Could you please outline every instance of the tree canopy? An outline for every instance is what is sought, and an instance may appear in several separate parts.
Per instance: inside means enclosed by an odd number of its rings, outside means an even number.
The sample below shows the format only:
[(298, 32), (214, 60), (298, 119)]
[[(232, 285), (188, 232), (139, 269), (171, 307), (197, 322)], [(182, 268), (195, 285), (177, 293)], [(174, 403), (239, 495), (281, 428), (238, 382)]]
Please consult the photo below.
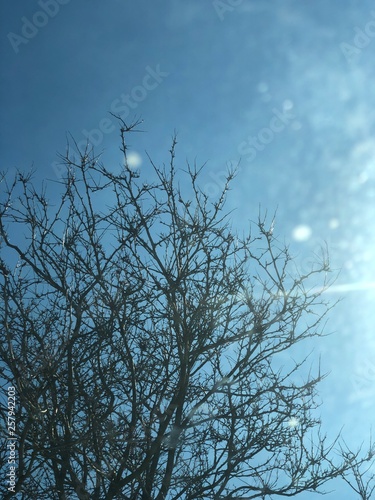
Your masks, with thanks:
[[(213, 201), (200, 185), (202, 169), (188, 164), (183, 171), (175, 166), (176, 137), (172, 142), (169, 163), (161, 168), (148, 159), (156, 180), (151, 181), (129, 165), (127, 158), (127, 137), (138, 125), (121, 122), (122, 169), (119, 173), (107, 168), (89, 146), (74, 160), (68, 150), (62, 159), (67, 169), (51, 199), (47, 188), (35, 189), (29, 175), (19, 173), (11, 183), (3, 176), (4, 196), (0, 209), (1, 262), (0, 273), (2, 300), (0, 310), (3, 338), (0, 348), (1, 379), (4, 387), (13, 386), (16, 394), (17, 476), (14, 490), (24, 499), (132, 499), (153, 500), (242, 499), (288, 497), (307, 491), (317, 492), (331, 478), (346, 477), (355, 470), (361, 479), (360, 465), (372, 459), (373, 447), (361, 459), (358, 453), (345, 452), (339, 439), (328, 442), (319, 421), (317, 385), (323, 378), (318, 362), (312, 371), (297, 347), (309, 338), (322, 336), (330, 304), (325, 302), (323, 292), (331, 281), (328, 257), (324, 254), (305, 274), (298, 273), (287, 246), (276, 237), (275, 220), (261, 215), (246, 235), (239, 235), (224, 205), (234, 170), (229, 169), (223, 192)], [(3, 498), (11, 495), (5, 469), (0, 473)], [(4, 438), (0, 456), (6, 464), (9, 451)], [(2, 404), (1, 411), (6, 418), (7, 408)], [(294, 358), (284, 353), (300, 353)], [(0, 431), (6, 436), (4, 422)]]

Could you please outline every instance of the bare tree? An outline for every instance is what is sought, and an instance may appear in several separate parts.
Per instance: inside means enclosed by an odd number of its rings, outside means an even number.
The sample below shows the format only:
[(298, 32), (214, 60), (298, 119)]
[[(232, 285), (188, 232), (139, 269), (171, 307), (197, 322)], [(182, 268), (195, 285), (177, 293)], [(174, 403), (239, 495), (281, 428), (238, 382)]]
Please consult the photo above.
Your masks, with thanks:
[(350, 466), (348, 469), (343, 472), (342, 476), (344, 480), (350, 487), (354, 491), (358, 494), (358, 498), (362, 500), (369, 500), (372, 498), (375, 491), (375, 473), (374, 469), (375, 465), (375, 449), (371, 438), (365, 459), (358, 463), (356, 457), (344, 442), (341, 446), (341, 455)]
[[(200, 187), (200, 169), (188, 165), (184, 173), (175, 168), (176, 138), (172, 142), (169, 166), (160, 168), (152, 163), (155, 180), (148, 183), (127, 162), (127, 135), (137, 126), (121, 123), (121, 149), (124, 163), (120, 174), (107, 169), (88, 147), (75, 161), (68, 150), (63, 158), (67, 172), (60, 185), (60, 197), (47, 198), (47, 190), (36, 191), (29, 176), (19, 174), (12, 184), (6, 184), (0, 213), (1, 257), (1, 315), (3, 338), (0, 348), (3, 387), (15, 386), (18, 466), (15, 489), (23, 499), (232, 499), (245, 499), (293, 496), (305, 491), (313, 491), (358, 463), (358, 455), (333, 465), (331, 453), (337, 442), (328, 443), (320, 428), (316, 387), (324, 375), (310, 372), (294, 347), (312, 337), (321, 336), (329, 305), (324, 302), (322, 292), (328, 286), (329, 264), (325, 257), (306, 274), (298, 274), (288, 250), (274, 235), (274, 222), (260, 216), (254, 234), (241, 237), (232, 230), (229, 216), (223, 210), (227, 189), (235, 173), (230, 170), (221, 196), (212, 202)], [(6, 466), (1, 477), (3, 497), (12, 494), (6, 489)], [(0, 452), (5, 462), (8, 451), (5, 445)], [(297, 357), (285, 356), (290, 350)]]

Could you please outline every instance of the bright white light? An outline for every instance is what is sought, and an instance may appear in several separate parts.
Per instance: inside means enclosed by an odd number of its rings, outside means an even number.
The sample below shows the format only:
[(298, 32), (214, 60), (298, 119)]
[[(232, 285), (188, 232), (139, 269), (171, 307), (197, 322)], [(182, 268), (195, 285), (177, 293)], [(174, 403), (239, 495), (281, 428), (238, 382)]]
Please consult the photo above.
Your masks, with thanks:
[(297, 241), (306, 241), (310, 238), (312, 234), (312, 230), (309, 226), (305, 225), (299, 225), (294, 228), (292, 233), (292, 237)]
[(134, 169), (138, 169), (142, 163), (142, 159), (140, 155), (135, 151), (131, 151), (127, 153), (127, 157), (128, 167), (133, 170)]
[(293, 417), (292, 416), (288, 422), (288, 426), (291, 428), (296, 428), (299, 424), (299, 420), (297, 418)]

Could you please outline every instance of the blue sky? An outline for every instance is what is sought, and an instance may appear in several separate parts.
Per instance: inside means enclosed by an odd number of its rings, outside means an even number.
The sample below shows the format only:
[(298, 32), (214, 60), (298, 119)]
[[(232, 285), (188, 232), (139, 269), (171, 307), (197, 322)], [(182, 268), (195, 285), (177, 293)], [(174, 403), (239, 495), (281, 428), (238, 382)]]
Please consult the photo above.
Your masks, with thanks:
[[(186, 160), (208, 163), (203, 181), (206, 192), (216, 194), (228, 162), (241, 165), (228, 200), (228, 208), (236, 208), (232, 223), (240, 229), (257, 217), (259, 205), (271, 213), (277, 208), (276, 232), (291, 245), (298, 264), (303, 270), (324, 241), (330, 250), (332, 267), (341, 271), (329, 297), (344, 299), (331, 314), (327, 330), (335, 333), (314, 346), (316, 354), (322, 353), (322, 367), (331, 374), (322, 386), (324, 424), (333, 432), (343, 427), (349, 443), (365, 440), (375, 411), (375, 340), (374, 335), (375, 263), (375, 105), (373, 89), (375, 44), (375, 11), (370, 0), (282, 0), (222, 0), (174, 0), (159, 2), (111, 0), (66, 0), (58, 2), (23, 0), (3, 3), (0, 16), (2, 68), (0, 93), (2, 116), (0, 127), (1, 169), (35, 169), (35, 181), (59, 179), (56, 152), (64, 152), (68, 133), (79, 142), (90, 139), (107, 164), (118, 163), (118, 132), (109, 111), (119, 110), (127, 118), (142, 117), (144, 133), (133, 136), (134, 158), (139, 158), (142, 175), (150, 174), (145, 148), (156, 163), (166, 161), (172, 132), (178, 130), (177, 164), (184, 168)], [(337, 491), (325, 498), (343, 498)]]

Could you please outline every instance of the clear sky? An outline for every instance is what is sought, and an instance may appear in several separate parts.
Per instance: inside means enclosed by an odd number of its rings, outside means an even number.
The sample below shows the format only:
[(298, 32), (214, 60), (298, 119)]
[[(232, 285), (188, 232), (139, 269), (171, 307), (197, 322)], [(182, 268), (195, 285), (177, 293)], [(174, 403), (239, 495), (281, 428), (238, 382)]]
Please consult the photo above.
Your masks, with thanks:
[[(133, 157), (146, 178), (150, 170), (145, 148), (156, 163), (166, 161), (173, 131), (178, 131), (177, 163), (184, 167), (186, 159), (207, 164), (203, 188), (213, 197), (218, 191), (228, 162), (241, 165), (228, 200), (228, 208), (234, 208), (233, 225), (241, 230), (247, 221), (256, 219), (259, 205), (271, 213), (277, 209), (276, 232), (291, 245), (298, 264), (304, 270), (325, 241), (330, 251), (332, 267), (341, 271), (328, 297), (344, 299), (332, 313), (326, 330), (334, 333), (315, 345), (315, 357), (322, 355), (322, 367), (331, 374), (322, 385), (322, 424), (333, 433), (342, 428), (349, 444), (366, 440), (375, 412), (375, 95), (373, 89), (375, 73), (375, 8), (370, 0), (176, 0), (127, 2), (123, 0), (22, 0), (1, 3), (0, 12), (1, 86), (0, 169), (36, 169), (35, 182), (45, 179), (58, 180), (60, 173), (56, 152), (64, 152), (69, 132), (80, 144), (89, 139), (107, 164), (118, 162), (119, 134), (110, 110), (128, 119), (141, 116), (145, 133), (134, 136)], [(353, 497), (336, 491), (324, 497), (330, 500)]]

